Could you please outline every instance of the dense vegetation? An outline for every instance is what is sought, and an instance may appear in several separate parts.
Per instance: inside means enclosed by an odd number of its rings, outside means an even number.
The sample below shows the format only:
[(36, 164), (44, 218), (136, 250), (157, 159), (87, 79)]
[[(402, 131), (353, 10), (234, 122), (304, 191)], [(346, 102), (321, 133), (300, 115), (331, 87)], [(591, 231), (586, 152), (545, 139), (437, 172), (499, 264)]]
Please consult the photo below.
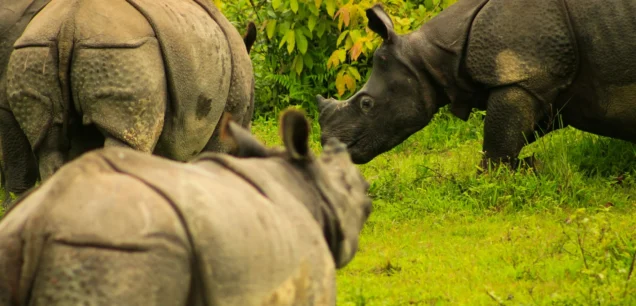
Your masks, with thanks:
[[(428, 126), (391, 151), (360, 167), (371, 186), (374, 210), (362, 234), (359, 253), (349, 266), (338, 272), (338, 305), (527, 305), (532, 304), (581, 305), (596, 304), (601, 305), (636, 304), (636, 284), (633, 273), (636, 253), (636, 145), (586, 133), (569, 128), (548, 135), (523, 150), (522, 157), (534, 154), (541, 162), (536, 168), (511, 172), (502, 170), (483, 175), (476, 175), (483, 135), (483, 112), (474, 112), (468, 122), (461, 121), (443, 109)], [(252, 132), (269, 145), (280, 144), (276, 122), (279, 111), (291, 105), (303, 108), (314, 119), (312, 149), (318, 153), (320, 149), (314, 102), (315, 93), (345, 99), (364, 83), (370, 72), (370, 56), (381, 40), (367, 29), (365, 11), (375, 0), (214, 0), (242, 33), (249, 21), (255, 21), (259, 29), (257, 42), (251, 54), (256, 75), (257, 107)], [(392, 16), (398, 33), (404, 33), (417, 28), (456, 0), (384, 0), (385, 7)]]
[[(225, 14), (241, 32), (245, 31), (248, 21), (254, 21), (259, 29), (256, 43), (251, 52), (256, 78), (256, 117), (271, 117), (289, 105), (299, 105), (312, 114), (315, 110), (315, 94), (340, 98), (346, 98), (362, 86), (370, 73), (370, 60), (373, 52), (381, 42), (381, 38), (366, 27), (367, 21), (365, 10), (374, 4), (373, 0), (216, 0)], [(392, 15), (397, 33), (405, 33), (417, 28), (456, 0), (384, 0), (384, 6), (388, 13)]]

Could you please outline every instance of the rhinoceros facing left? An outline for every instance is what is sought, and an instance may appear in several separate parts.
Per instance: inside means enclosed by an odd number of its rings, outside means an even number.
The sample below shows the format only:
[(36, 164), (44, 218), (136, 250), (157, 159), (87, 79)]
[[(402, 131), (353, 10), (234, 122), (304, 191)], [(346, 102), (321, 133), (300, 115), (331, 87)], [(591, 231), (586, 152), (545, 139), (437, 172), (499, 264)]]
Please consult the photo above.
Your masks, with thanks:
[(252, 117), (254, 82), (249, 49), (255, 38), (255, 28), (244, 40), (236, 29), (209, 0), (13, 0), (0, 3), (0, 137), (6, 186), (9, 191), (20, 193), (34, 185), (38, 175), (44, 180), (65, 163), (88, 150), (103, 146), (126, 146), (142, 152), (152, 153), (180, 161), (186, 161), (204, 150), (221, 152), (225, 150), (218, 141), (218, 125), (222, 113), (229, 112), (239, 124), (248, 127)]
[(309, 126), (302, 112), (291, 110), (281, 116), (282, 137), (286, 150), (266, 148), (236, 123), (227, 120), (224, 134), (236, 144), (235, 156), (209, 152), (186, 164), (120, 147), (103, 148), (87, 153), (63, 166), (56, 174), (21, 198), (0, 222), (0, 306), (27, 305), (238, 305), (335, 305), (335, 269), (345, 266), (356, 254), (359, 233), (371, 210), (371, 199), (366, 195), (368, 184), (351, 160), (345, 146), (336, 140), (328, 143), (319, 159), (314, 157), (308, 146)]

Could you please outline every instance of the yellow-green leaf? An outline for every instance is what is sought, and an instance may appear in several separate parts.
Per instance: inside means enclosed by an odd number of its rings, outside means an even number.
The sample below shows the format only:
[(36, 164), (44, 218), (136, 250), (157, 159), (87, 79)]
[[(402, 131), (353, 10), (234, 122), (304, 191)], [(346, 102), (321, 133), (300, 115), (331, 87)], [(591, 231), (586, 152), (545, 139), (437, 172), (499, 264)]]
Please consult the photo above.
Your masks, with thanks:
[(315, 0), (315, 4), (316, 8), (320, 8), (321, 4), (322, 4), (322, 0)]
[(361, 79), (361, 77), (356, 67), (349, 66), (347, 70), (348, 73), (353, 76), (356, 80), (360, 81)]
[(329, 69), (338, 65), (339, 65), (340, 62), (339, 57), (339, 51), (341, 50), (335, 50), (331, 55), (328, 60), (327, 63), (327, 68)]
[(295, 45), (295, 30), (291, 29), (286, 33), (287, 49), (289, 54), (291, 54), (294, 49)]
[(303, 57), (300, 55), (296, 55), (294, 62), (294, 67), (297, 74), (300, 75), (303, 69)]
[(279, 48), (281, 48), (287, 41), (287, 37), (289, 36), (285, 35), (284, 35), (279, 44)]
[(351, 92), (355, 91), (355, 81), (350, 75), (346, 74), (344, 74), (343, 77), (343, 81), (347, 89), (348, 88)]
[(338, 53), (338, 57), (340, 61), (340, 62), (344, 62), (346, 58), (346, 51), (341, 49), (340, 49), (336, 51)]
[(272, 0), (272, 6), (275, 11), (281, 4), (281, 0)]
[(326, 4), (327, 10), (328, 15), (333, 18), (335, 11), (336, 5), (335, 0), (326, 0)]
[(298, 12), (298, 0), (290, 0), (290, 7), (293, 12), (296, 13)]
[(338, 95), (343, 95), (345, 91), (345, 82), (343, 77), (343, 73), (338, 73), (336, 77), (336, 83), (335, 81), (336, 88), (338, 92)]
[(304, 35), (300, 29), (296, 29), (295, 32), (297, 49), (302, 53), (300, 54), (304, 54), (307, 52), (308, 44), (307, 38)]
[(272, 20), (268, 20), (267, 27), (266, 25), (266, 30), (268, 38), (272, 38), (275, 32), (276, 26), (277, 21), (273, 19)]
[(342, 40), (346, 37), (349, 31), (350, 30), (346, 30), (342, 32), (339, 36), (336, 43), (336, 47), (337, 47), (341, 44)]
[(315, 28), (317, 19), (317, 17), (313, 15), (310, 15), (308, 19), (308, 21), (307, 25), (309, 30), (311, 31)]

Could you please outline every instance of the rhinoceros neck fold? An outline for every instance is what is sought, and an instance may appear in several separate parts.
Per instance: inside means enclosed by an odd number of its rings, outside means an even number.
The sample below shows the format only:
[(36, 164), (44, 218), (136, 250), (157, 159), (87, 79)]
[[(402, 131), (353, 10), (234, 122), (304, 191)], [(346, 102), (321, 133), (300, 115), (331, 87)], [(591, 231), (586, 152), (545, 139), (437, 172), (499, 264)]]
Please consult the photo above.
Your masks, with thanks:
[(303, 204), (322, 229), (327, 243), (333, 254), (339, 249), (342, 235), (337, 212), (334, 206), (336, 201), (341, 200), (331, 193), (326, 185), (325, 178), (319, 173), (321, 168), (311, 165), (306, 168), (307, 172), (301, 171), (282, 159), (264, 159), (260, 158), (240, 159), (225, 155), (212, 153), (200, 156), (196, 162), (202, 161), (211, 162), (221, 166), (239, 176), (250, 184), (273, 203), (280, 203), (291, 200), (290, 195), (297, 201)]
[(425, 71), (437, 86), (439, 91), (443, 91), (446, 102), (441, 104), (451, 104), (451, 111), (461, 119), (466, 120), (475, 102), (475, 94), (479, 91), (479, 87), (472, 81), (464, 66), (465, 52), (468, 39), (474, 18), (489, 0), (466, 0), (455, 3), (413, 32), (407, 35), (409, 43), (413, 45), (414, 54), (416, 65)]

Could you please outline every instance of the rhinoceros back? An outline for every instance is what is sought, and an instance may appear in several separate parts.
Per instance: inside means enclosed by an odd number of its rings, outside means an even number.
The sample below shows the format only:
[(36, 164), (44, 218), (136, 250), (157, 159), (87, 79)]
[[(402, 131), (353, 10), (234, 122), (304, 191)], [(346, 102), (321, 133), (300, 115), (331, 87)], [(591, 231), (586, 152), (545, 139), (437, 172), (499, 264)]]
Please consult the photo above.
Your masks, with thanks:
[(557, 90), (571, 84), (577, 68), (576, 47), (564, 2), (560, 0), (518, 0), (514, 1), (496, 0), (489, 0), (475, 17), (473, 22), (466, 52), (466, 66), (473, 79), (490, 87), (516, 84), (545, 99), (553, 97)]
[(152, 26), (160, 44), (164, 62), (170, 97), (163, 132), (157, 145), (157, 153), (179, 160), (187, 160), (201, 151), (211, 136), (225, 108), (231, 89), (231, 79), (234, 72), (232, 65), (232, 49), (227, 39), (236, 33), (240, 37), (235, 29), (223, 29), (210, 13), (194, 1), (170, 0), (159, 1), (151, 0), (127, 0), (143, 14)]
[[(244, 118), (251, 119), (253, 80), (250, 60), (240, 34), (214, 6), (206, 1), (161, 0), (114, 0), (105, 2), (96, 0), (59, 0), (46, 6), (34, 19), (16, 45), (17, 49), (29, 47), (49, 47), (14, 53), (15, 61), (11, 91), (15, 94), (12, 108), (35, 149), (50, 124), (66, 124), (63, 114), (70, 108), (68, 99), (63, 98), (59, 87), (55, 48), (63, 43), (73, 44), (72, 65), (70, 69), (70, 83), (74, 105), (85, 124), (95, 123), (100, 129), (138, 150), (149, 151), (177, 160), (187, 160), (204, 149), (215, 129), (223, 111), (230, 111), (237, 120)], [(72, 41), (60, 41), (63, 25), (72, 32)], [(35, 88), (37, 100), (25, 94), (30, 86)], [(26, 67), (30, 74), (19, 73), (18, 67)]]

